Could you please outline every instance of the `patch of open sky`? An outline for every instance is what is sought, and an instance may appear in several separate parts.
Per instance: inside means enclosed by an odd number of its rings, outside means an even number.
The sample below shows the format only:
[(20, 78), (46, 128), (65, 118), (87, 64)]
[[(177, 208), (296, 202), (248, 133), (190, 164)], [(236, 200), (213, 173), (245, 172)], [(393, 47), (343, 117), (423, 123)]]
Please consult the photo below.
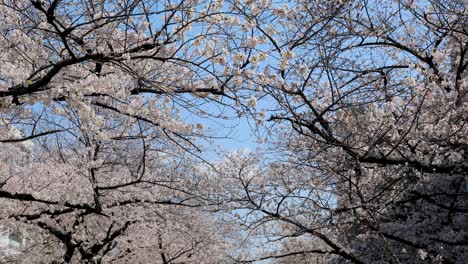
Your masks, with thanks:
[[(258, 130), (253, 119), (245, 116), (241, 116), (233, 109), (208, 100), (204, 100), (200, 98), (193, 98), (192, 101), (196, 102), (197, 106), (195, 112), (190, 108), (182, 107), (179, 109), (181, 119), (185, 122), (203, 128), (205, 134), (200, 136), (196, 143), (201, 144), (202, 153), (201, 157), (207, 160), (214, 160), (222, 158), (223, 153), (234, 151), (240, 149), (255, 150), (258, 143)], [(190, 97), (186, 95), (183, 97), (187, 98)], [(228, 104), (234, 102), (227, 102)]]

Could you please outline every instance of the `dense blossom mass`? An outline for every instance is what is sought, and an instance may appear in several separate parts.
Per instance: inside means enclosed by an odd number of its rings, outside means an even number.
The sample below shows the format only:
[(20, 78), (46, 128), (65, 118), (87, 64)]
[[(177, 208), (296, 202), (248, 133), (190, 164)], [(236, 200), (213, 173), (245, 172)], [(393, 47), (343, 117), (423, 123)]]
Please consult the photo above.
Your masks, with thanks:
[[(228, 263), (463, 263), (468, 257), (468, 39), (468, 8), (464, 0), (255, 1), (247, 0), (219, 1), (187, 0), (165, 1), (135, 0), (0, 0), (0, 227), (0, 263)], [(226, 153), (216, 142), (237, 129), (251, 129), (257, 145)]]

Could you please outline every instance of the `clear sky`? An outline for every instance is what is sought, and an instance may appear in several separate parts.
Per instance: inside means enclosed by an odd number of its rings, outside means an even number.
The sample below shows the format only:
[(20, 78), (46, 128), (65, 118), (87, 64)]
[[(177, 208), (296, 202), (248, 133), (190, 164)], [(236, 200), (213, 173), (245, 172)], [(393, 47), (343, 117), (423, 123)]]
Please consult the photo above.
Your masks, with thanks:
[(210, 113), (222, 114), (228, 117), (227, 119), (210, 116), (202, 116), (189, 112), (185, 109), (180, 109), (180, 113), (182, 120), (193, 125), (202, 124), (206, 132), (213, 137), (208, 140), (199, 139), (198, 142), (206, 151), (201, 153), (203, 158), (210, 160), (219, 158), (215, 150), (233, 151), (240, 149), (254, 150), (257, 146), (257, 135), (255, 135), (255, 125), (253, 120), (246, 117), (238, 117), (236, 113), (227, 108), (221, 109), (213, 102), (208, 102), (201, 107), (205, 112)]

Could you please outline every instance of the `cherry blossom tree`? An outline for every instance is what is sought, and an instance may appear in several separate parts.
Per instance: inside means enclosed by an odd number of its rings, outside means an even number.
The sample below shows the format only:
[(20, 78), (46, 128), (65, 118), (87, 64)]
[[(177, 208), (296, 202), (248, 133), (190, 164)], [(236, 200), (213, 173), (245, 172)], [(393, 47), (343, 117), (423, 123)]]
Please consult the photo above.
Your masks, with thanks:
[[(1, 226), (20, 231), (27, 240), (22, 254), (10, 256), (6, 259), (12, 261), (16, 258), (20, 263), (79, 263), (124, 263), (133, 262), (142, 263), (153, 260), (163, 263), (187, 262), (206, 263), (218, 263), (227, 248), (215, 219), (201, 208), (208, 203), (203, 199), (204, 179), (197, 176), (195, 163), (183, 157), (185, 150), (169, 139), (146, 139), (142, 136), (152, 128), (137, 122), (131, 125), (141, 133), (139, 138), (118, 140), (102, 139), (98, 133), (83, 129), (85, 121), (70, 116), (68, 121), (82, 124), (67, 135), (53, 134), (43, 137), (33, 145), (29, 141), (5, 143), (1, 151), (2, 163), (2, 172), (0, 196), (2, 200)], [(101, 128), (109, 133), (129, 133), (129, 125), (123, 125), (129, 120), (118, 120), (112, 110), (104, 117), (105, 123)], [(22, 139), (21, 133), (13, 126), (4, 135), (11, 141), (16, 138)], [(64, 112), (73, 112), (73, 108), (64, 106)]]
[[(467, 217), (467, 89), (466, 58), (468, 34), (466, 30), (467, 10), (463, 1), (298, 1), (255, 14), (251, 8), (245, 15), (257, 19), (256, 33), (266, 38), (270, 52), (265, 64), (260, 64), (254, 79), (261, 89), (259, 95), (276, 103), (268, 111), (272, 136), (266, 139), (265, 156), (259, 160), (259, 155), (232, 154), (218, 170), (237, 193), (226, 198), (233, 204), (229, 207), (235, 213), (233, 217), (249, 231), (247, 238), (257, 239), (266, 251), (256, 256), (238, 257), (239, 261), (274, 259), (288, 261), (343, 263), (462, 263), (467, 257), (466, 223)], [(259, 112), (257, 118), (262, 119), (264, 114)]]
[(226, 246), (211, 216), (204, 209), (209, 203), (204, 197), (204, 180), (196, 176), (197, 164), (191, 157), (201, 153), (195, 139), (209, 137), (202, 125), (183, 122), (180, 111), (199, 115), (205, 103), (218, 100), (221, 107), (227, 107), (223, 100), (242, 101), (242, 96), (235, 95), (231, 82), (237, 81), (235, 68), (226, 63), (231, 53), (240, 48), (232, 45), (234, 37), (223, 32), (246, 23), (235, 18), (235, 10), (221, 10), (222, 2), (198, 1), (7, 1), (0, 2), (0, 13), (4, 22), (0, 27), (0, 106), (2, 175), (0, 189), (2, 226), (28, 234), (28, 243), (23, 255), (16, 256), (21, 263), (78, 263), (118, 263), (158, 261), (162, 263), (186, 262), (217, 263)]

